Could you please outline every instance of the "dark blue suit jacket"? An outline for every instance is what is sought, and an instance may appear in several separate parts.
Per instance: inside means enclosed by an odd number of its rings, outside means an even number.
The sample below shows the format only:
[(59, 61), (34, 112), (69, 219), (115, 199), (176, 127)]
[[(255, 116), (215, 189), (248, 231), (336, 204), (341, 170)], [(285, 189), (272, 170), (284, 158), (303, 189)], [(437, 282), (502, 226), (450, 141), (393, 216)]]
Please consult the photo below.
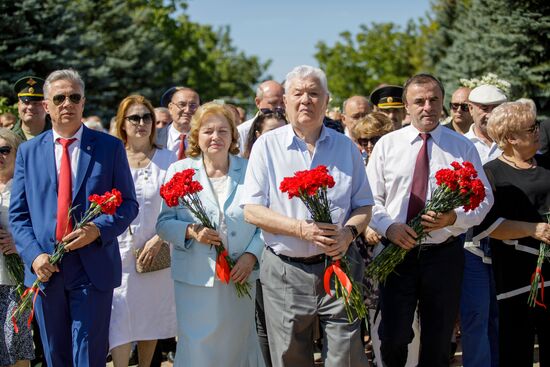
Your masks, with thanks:
[[(119, 286), (121, 282), (121, 262), (117, 238), (129, 225), (138, 214), (138, 204), (136, 200), (134, 186), (124, 148), (120, 140), (106, 134), (89, 129), (84, 126), (82, 136), (76, 180), (73, 184), (73, 217), (78, 220), (89, 205), (88, 196), (92, 194), (102, 194), (116, 187), (122, 194), (123, 202), (114, 215), (100, 215), (93, 221), (100, 231), (101, 235), (96, 241), (76, 251), (91, 282), (99, 290), (106, 291)], [(18, 250), (26, 266), (25, 285), (30, 286), (37, 276), (31, 271), (33, 262), (37, 256), (43, 253), (52, 254), (54, 250), (57, 207), (57, 180), (53, 136), (52, 131), (48, 131), (21, 145), (18, 149), (13, 180), (9, 215), (11, 230)]]

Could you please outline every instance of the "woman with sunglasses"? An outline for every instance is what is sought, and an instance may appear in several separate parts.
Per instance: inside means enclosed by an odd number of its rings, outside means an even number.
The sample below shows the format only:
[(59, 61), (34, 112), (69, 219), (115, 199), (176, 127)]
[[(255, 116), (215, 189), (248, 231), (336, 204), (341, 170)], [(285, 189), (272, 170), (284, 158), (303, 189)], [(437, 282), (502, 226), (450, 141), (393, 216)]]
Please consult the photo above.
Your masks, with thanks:
[[(538, 336), (540, 366), (550, 366), (550, 311), (546, 309), (548, 302), (544, 297), (544, 289), (539, 289), (538, 304), (534, 307), (528, 306), (528, 298), (532, 277), (535, 271), (541, 242), (550, 245), (550, 226), (547, 222), (547, 215), (550, 210), (550, 159), (536, 153), (540, 147), (539, 130), (534, 103), (515, 101), (501, 104), (492, 111), (487, 123), (488, 134), (498, 145), (503, 152), (498, 158), (486, 163), (484, 167), (494, 192), (494, 204), (482, 223), (474, 229), (474, 244), (488, 235), (490, 239), (491, 255), (498, 307), (499, 359), (500, 366), (533, 366), (535, 336)], [(546, 258), (540, 270), (542, 279), (550, 279), (550, 257), (546, 254)], [(543, 281), (537, 286), (542, 287), (549, 285)]]
[(353, 139), (362, 153), (365, 161), (365, 165), (366, 165), (375, 145), (382, 136), (392, 131), (393, 131), (393, 125), (391, 120), (384, 113), (378, 112), (372, 112), (356, 123), (352, 130), (352, 135)]
[[(110, 328), (109, 343), (115, 367), (128, 366), (132, 343), (137, 341), (139, 366), (150, 366), (157, 340), (176, 336), (174, 292), (169, 268), (145, 273), (137, 273), (136, 262), (146, 268), (152, 263), (164, 243), (156, 233), (156, 216), (161, 207), (160, 186), (164, 180), (168, 168), (176, 159), (175, 153), (165, 149), (159, 149), (155, 144), (155, 119), (154, 108), (148, 100), (138, 95), (131, 95), (120, 102), (116, 118), (116, 131), (118, 136), (124, 143), (136, 191), (136, 195), (140, 208), (139, 213), (128, 229), (118, 238), (122, 263), (122, 285), (114, 290)], [(138, 258), (135, 254), (136, 249), (142, 249)]]
[[(30, 365), (30, 360), (34, 359), (33, 341), (30, 329), (25, 325), (19, 328), (19, 333), (15, 333), (11, 318), (12, 313), (17, 306), (19, 297), (15, 289), (15, 283), (7, 271), (6, 262), (4, 255), (15, 254), (16, 250), (13, 239), (8, 229), (8, 212), (10, 201), (11, 186), (14, 170), (17, 149), (21, 142), (20, 136), (5, 128), (0, 128), (0, 249), (3, 255), (0, 255), (0, 320), (4, 320), (0, 328), (0, 366), (9, 366), (22, 367)], [(29, 315), (25, 315), (20, 319), (25, 321)]]
[(286, 118), (283, 111), (279, 109), (274, 110), (276, 111), (267, 110), (265, 113), (261, 111), (254, 120), (249, 131), (246, 141), (245, 145), (245, 149), (243, 157), (247, 159), (249, 158), (252, 147), (259, 136), (267, 132), (283, 126), (287, 123)]

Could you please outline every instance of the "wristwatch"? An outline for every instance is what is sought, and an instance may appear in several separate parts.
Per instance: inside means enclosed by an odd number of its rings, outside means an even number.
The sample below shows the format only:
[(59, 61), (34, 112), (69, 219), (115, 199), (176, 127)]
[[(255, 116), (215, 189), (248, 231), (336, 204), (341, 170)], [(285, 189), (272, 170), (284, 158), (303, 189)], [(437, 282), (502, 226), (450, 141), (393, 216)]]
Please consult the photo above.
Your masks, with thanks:
[(356, 226), (354, 225), (345, 225), (345, 228), (347, 228), (351, 231), (354, 241), (359, 235), (359, 233)]

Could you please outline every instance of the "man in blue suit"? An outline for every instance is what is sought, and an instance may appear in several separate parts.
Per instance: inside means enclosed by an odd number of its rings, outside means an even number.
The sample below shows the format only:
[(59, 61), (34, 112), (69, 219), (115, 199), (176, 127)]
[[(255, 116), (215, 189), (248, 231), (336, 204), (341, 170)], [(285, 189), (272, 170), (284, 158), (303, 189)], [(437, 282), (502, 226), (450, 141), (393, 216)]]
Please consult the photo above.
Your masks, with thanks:
[[(53, 129), (42, 134), (21, 146), (17, 153), (9, 218), (17, 248), (26, 266), (25, 284), (29, 286), (38, 278), (42, 283), (42, 291), (37, 299), (35, 310), (49, 367), (90, 366), (105, 366), (105, 359), (108, 352), (108, 333), (113, 289), (121, 283), (121, 263), (117, 240), (117, 236), (125, 230), (138, 213), (138, 204), (124, 148), (120, 141), (108, 135), (88, 129), (81, 123), (84, 106), (84, 83), (76, 70), (56, 70), (48, 76), (44, 86), (44, 107), (51, 117)], [(73, 231), (72, 227), (90, 204), (87, 199), (90, 194), (102, 194), (115, 188), (122, 192), (123, 202), (114, 215), (100, 215), (87, 226)], [(65, 242), (67, 252), (57, 266), (50, 265), (49, 259), (54, 250), (55, 242), (61, 240)], [(72, 219), (67, 215), (70, 207), (74, 208), (71, 214)]]

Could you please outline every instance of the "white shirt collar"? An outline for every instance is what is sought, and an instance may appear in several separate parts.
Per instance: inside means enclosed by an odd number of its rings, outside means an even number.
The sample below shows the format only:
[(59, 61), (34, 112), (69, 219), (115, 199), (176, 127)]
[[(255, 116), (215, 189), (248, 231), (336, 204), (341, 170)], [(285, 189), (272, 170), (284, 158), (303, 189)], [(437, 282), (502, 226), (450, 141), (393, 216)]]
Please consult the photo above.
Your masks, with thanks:
[[(79, 143), (82, 139), (83, 127), (83, 124), (82, 124), (75, 134), (71, 137), (67, 139), (76, 139)], [(58, 138), (64, 138), (55, 131), (55, 129), (52, 129), (53, 135), (53, 137), (54, 143), (60, 144), (57, 141)]]

